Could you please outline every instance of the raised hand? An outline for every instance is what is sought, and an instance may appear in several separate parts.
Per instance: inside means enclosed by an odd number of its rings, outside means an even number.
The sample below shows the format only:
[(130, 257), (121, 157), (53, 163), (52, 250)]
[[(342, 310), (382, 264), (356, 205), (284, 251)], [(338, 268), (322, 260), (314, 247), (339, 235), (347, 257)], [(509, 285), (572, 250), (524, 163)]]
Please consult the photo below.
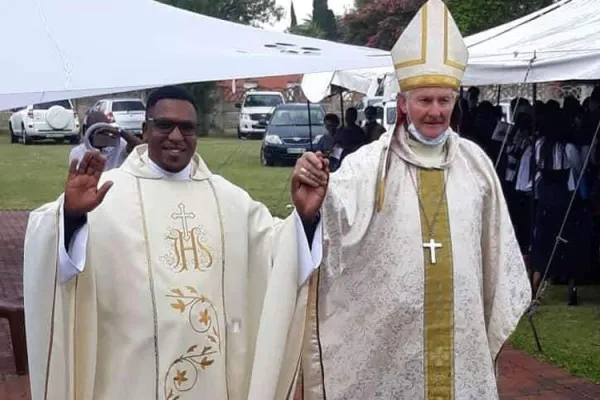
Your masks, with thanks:
[(65, 217), (70, 218), (77, 218), (81, 217), (95, 209), (103, 200), (113, 183), (109, 181), (103, 184), (102, 187), (98, 188), (99, 181), (104, 169), (106, 162), (106, 158), (97, 151), (89, 151), (84, 156), (78, 167), (78, 160), (73, 160), (71, 163), (65, 189), (64, 202), (64, 207)]
[(292, 176), (291, 189), (292, 199), (298, 213), (303, 220), (308, 221), (314, 221), (317, 217), (327, 191), (327, 187), (329, 179), (329, 160), (323, 157), (321, 153), (306, 152), (297, 160)]

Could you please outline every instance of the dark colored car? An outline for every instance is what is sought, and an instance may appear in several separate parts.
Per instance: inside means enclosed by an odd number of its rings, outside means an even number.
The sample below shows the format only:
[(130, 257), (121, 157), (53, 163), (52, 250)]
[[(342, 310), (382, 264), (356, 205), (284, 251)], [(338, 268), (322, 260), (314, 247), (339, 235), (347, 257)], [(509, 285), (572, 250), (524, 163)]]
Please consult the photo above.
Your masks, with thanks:
[(325, 112), (321, 106), (316, 104), (310, 106), (310, 118), (307, 104), (299, 103), (287, 103), (276, 107), (269, 121), (261, 148), (261, 161), (264, 166), (272, 166), (276, 164), (292, 164), (306, 151), (310, 151), (318, 142), (325, 132), (324, 121)]

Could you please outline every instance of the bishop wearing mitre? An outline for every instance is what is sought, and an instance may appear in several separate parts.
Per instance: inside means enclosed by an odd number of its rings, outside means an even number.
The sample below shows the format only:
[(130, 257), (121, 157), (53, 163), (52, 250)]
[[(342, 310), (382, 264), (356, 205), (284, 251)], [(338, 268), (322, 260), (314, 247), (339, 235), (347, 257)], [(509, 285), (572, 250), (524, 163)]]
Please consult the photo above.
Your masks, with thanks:
[[(532, 293), (499, 181), (492, 163), (481, 148), (452, 131), (449, 124), (467, 61), (468, 52), (454, 20), (441, 0), (429, 0), (418, 12), (391, 51), (401, 92), (398, 96), (398, 120), (395, 130), (347, 157), (331, 178), (321, 212), (324, 246), (324, 258), (320, 268), (312, 274), (302, 358), (303, 399), (325, 399), (498, 400), (495, 364), (502, 347), (527, 309)], [(315, 184), (324, 167), (317, 154), (306, 153), (297, 163), (296, 172), (306, 184)]]

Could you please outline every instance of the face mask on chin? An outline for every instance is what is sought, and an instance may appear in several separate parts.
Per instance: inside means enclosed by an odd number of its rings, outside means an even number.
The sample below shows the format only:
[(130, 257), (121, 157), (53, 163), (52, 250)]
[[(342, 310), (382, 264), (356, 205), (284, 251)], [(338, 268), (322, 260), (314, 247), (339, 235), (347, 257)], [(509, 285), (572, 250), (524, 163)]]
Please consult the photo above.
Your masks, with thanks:
[(407, 110), (406, 114), (408, 123), (407, 130), (410, 135), (416, 140), (420, 143), (426, 146), (430, 147), (434, 147), (444, 145), (450, 133), (450, 129), (449, 127), (445, 130), (439, 135), (435, 138), (430, 138), (420, 133), (414, 124)]

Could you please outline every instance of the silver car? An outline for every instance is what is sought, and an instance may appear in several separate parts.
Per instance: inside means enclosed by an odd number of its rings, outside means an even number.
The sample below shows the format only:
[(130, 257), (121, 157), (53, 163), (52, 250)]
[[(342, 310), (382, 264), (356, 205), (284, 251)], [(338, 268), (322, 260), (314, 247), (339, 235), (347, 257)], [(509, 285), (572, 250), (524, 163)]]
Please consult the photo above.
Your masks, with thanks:
[(130, 99), (109, 99), (99, 100), (87, 113), (82, 126), (83, 132), (88, 128), (87, 115), (91, 112), (103, 112), (107, 117), (109, 123), (137, 136), (142, 135), (142, 126), (145, 120), (145, 104), (139, 99), (132, 98)]

